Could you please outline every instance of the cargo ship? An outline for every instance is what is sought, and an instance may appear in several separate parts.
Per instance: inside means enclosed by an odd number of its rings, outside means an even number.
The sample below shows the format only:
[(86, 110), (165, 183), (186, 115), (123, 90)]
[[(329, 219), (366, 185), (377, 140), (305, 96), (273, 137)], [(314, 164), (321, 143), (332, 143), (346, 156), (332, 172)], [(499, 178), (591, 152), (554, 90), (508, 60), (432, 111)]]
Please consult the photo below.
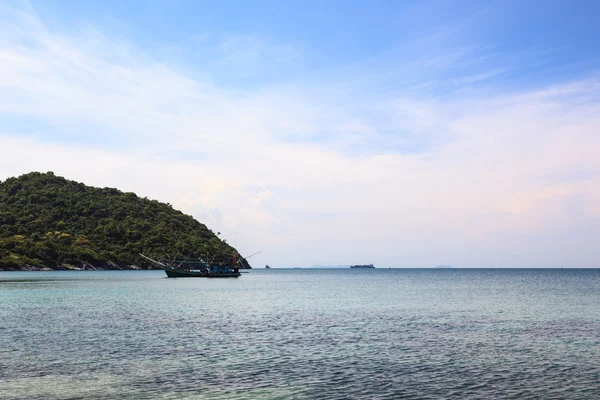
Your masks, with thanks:
[(375, 268), (373, 264), (368, 264), (370, 265), (351, 265), (350, 268)]

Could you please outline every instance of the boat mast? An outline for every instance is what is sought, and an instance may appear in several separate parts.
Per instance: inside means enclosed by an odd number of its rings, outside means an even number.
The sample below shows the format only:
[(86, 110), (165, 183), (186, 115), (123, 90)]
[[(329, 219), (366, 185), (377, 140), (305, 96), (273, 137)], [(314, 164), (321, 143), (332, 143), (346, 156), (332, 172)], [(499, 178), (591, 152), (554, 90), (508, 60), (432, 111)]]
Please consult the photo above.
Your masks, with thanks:
[(153, 259), (140, 253), (139, 254), (140, 256), (154, 264), (161, 267), (166, 267), (166, 264), (163, 263)]

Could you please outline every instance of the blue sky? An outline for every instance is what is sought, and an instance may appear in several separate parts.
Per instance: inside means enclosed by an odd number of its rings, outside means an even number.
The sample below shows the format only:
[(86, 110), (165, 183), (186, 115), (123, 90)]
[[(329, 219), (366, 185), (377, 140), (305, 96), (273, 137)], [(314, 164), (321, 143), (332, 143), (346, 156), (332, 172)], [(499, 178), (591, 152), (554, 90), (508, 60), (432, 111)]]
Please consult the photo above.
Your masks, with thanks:
[(57, 174), (98, 186), (114, 186), (168, 202), (206, 223), (246, 252), (262, 251), (256, 262), (279, 266), (356, 263), (422, 267), (444, 264), (468, 267), (597, 266), (600, 251), (590, 238), (600, 232), (600, 165), (594, 151), (600, 145), (599, 2), (585, 1), (198, 2), (46, 1), (0, 1), (0, 140), (0, 179), (34, 170), (54, 170)]
[[(478, 65), (447, 73), (452, 74), (468, 74), (469, 70), (494, 66), (509, 70), (497, 80), (512, 84), (538, 84), (561, 78), (571, 78), (597, 67), (599, 57), (597, 47), (599, 3), (595, 1), (516, 1), (402, 1), (358, 2), (332, 1), (279, 2), (275, 1), (241, 2), (161, 1), (129, 2), (31, 1), (32, 8), (51, 26), (75, 31), (83, 26), (91, 25), (110, 36), (124, 37), (150, 53), (172, 51), (176, 61), (194, 67), (208, 58), (204, 52), (209, 43), (232, 37), (253, 37), (275, 46), (290, 46), (301, 54), (300, 66), (292, 72), (295, 78), (319, 79), (322, 70), (333, 71), (381, 57), (390, 57), (401, 63), (423, 53), (468, 48), (486, 58)], [(256, 71), (250, 82), (257, 80), (264, 83), (285, 78), (276, 71)], [(223, 83), (228, 83), (228, 75), (222, 75)]]

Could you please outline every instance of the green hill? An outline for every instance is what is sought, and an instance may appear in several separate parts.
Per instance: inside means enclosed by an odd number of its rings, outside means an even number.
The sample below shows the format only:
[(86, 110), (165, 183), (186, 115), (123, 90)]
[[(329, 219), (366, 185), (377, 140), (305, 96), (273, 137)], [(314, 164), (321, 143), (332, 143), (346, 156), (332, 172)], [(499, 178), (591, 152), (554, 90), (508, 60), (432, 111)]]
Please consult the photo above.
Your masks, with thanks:
[[(96, 188), (56, 176), (51, 172), (45, 173), (33, 172), (0, 183), (0, 269), (33, 269), (43, 267), (54, 269), (74, 268), (109, 269), (150, 268), (149, 264), (137, 254), (142, 253), (155, 257), (224, 258), (233, 256), (235, 249), (219, 238), (203, 224), (164, 203), (139, 197), (135, 194), (111, 188)], [(244, 267), (251, 268), (246, 260), (242, 260)]]

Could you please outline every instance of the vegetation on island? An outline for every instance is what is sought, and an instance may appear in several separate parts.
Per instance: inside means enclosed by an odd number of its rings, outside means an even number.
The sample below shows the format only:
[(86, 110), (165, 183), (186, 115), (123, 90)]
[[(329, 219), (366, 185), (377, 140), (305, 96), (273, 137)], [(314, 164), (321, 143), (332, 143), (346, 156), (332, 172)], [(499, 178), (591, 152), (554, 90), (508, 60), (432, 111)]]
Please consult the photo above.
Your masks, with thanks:
[[(16, 178), (10, 178), (0, 183), (0, 269), (33, 269), (46, 267), (53, 269), (77, 268), (112, 269), (151, 268), (150, 264), (138, 255), (142, 253), (163, 259), (167, 257), (186, 257), (190, 259), (230, 258), (235, 250), (203, 224), (166, 204), (112, 188), (97, 188), (56, 176), (51, 172), (43, 173), (33, 172)], [(241, 259), (243, 267), (250, 268), (246, 260)]]

